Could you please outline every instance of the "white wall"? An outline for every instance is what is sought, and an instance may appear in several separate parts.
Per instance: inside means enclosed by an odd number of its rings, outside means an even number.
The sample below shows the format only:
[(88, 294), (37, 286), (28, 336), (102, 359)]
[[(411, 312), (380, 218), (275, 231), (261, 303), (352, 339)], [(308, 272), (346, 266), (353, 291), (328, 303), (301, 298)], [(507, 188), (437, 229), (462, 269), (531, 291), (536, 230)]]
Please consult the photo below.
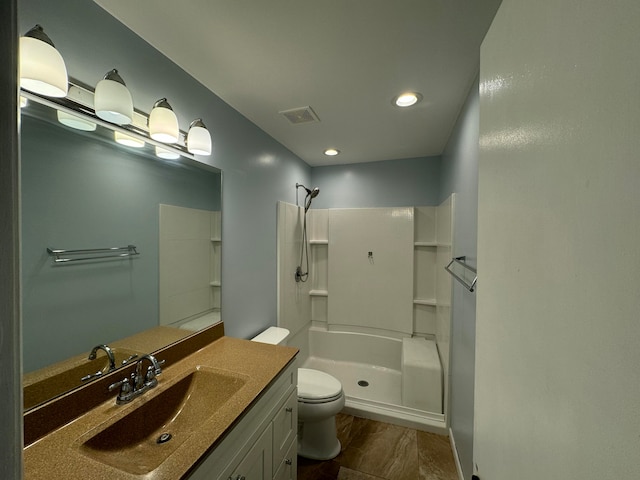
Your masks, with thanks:
[(477, 321), (474, 457), (481, 480), (572, 479), (640, 479), (640, 297), (638, 290), (640, 219), (640, 160), (639, 58), (640, 32), (640, 4), (635, 0), (619, 0), (615, 2), (504, 0), (482, 47), (480, 83), (480, 135)]

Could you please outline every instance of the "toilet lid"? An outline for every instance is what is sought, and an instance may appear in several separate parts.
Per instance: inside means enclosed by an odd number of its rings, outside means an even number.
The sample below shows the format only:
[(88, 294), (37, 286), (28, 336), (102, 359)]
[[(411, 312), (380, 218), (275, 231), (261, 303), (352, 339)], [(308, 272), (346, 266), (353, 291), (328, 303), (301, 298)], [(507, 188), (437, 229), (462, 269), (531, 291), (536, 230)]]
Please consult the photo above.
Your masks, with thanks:
[(303, 368), (298, 368), (298, 399), (315, 400), (332, 399), (339, 396), (342, 392), (342, 386), (339, 380), (332, 376), (324, 372), (316, 370)]

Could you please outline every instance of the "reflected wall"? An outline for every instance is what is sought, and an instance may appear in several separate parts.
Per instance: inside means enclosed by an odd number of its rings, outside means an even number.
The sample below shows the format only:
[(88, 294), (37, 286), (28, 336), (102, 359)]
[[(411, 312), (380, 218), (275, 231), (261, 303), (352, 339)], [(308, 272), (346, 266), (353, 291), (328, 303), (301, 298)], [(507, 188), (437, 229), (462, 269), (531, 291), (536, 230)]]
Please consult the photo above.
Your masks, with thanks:
[[(159, 292), (158, 280), (159, 203), (210, 210), (220, 210), (220, 174), (143, 156), (135, 150), (104, 142), (65, 127), (23, 115), (21, 128), (23, 341), (23, 369), (27, 372), (87, 351), (97, 344), (111, 342), (158, 325)], [(54, 266), (46, 248), (76, 249), (115, 247), (134, 244), (141, 255), (120, 260), (82, 262)]]

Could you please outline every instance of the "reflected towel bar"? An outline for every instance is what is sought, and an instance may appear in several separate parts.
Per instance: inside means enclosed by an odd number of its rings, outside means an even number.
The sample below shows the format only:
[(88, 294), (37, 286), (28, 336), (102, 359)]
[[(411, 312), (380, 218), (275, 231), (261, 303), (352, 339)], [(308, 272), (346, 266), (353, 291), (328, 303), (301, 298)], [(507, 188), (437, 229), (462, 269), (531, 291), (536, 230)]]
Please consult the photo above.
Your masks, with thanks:
[(139, 255), (135, 245), (129, 245), (125, 247), (117, 247), (90, 249), (68, 250), (47, 248), (48, 255), (55, 256), (54, 263), (63, 263), (86, 260), (117, 258), (127, 257)]
[[(445, 268), (453, 277), (465, 286), (465, 288), (471, 292), (474, 292), (477, 280), (477, 270), (465, 263), (466, 256), (454, 257)], [(466, 269), (474, 273), (474, 279), (470, 284), (461, 277), (455, 273), (450, 267), (455, 263), (461, 265)]]

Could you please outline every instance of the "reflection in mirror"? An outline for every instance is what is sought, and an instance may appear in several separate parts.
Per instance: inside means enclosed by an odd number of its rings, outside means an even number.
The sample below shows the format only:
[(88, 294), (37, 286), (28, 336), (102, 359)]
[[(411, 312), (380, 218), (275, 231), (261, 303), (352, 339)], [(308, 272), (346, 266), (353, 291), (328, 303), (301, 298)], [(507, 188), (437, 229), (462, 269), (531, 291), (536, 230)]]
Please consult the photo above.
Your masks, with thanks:
[[(63, 124), (56, 109), (30, 98), (21, 115), (22, 300), (25, 407), (29, 408), (109, 372), (111, 366), (105, 349), (98, 349), (95, 360), (89, 360), (91, 349), (106, 343), (114, 354), (116, 368), (141, 353), (150, 353), (191, 333), (178, 327), (186, 321), (204, 327), (220, 319), (220, 245), (221, 171), (185, 158), (175, 161), (158, 158), (153, 145), (137, 148), (114, 143), (114, 131), (98, 119), (80, 116), (74, 123), (62, 114)], [(199, 243), (197, 260), (190, 248), (171, 249), (160, 257), (160, 205), (168, 205), (191, 211), (207, 212), (210, 219), (206, 248)], [(110, 258), (90, 258), (69, 262), (56, 262), (46, 249), (80, 250), (125, 247), (134, 245), (138, 255)], [(163, 274), (173, 287), (172, 294), (181, 296), (182, 309), (160, 324), (161, 299), (159, 258), (164, 258)], [(186, 264), (208, 265), (206, 278), (199, 269), (197, 279), (180, 263), (187, 253)], [(206, 301), (195, 301), (181, 289), (181, 285), (199, 293)], [(182, 217), (171, 228), (189, 230)]]

